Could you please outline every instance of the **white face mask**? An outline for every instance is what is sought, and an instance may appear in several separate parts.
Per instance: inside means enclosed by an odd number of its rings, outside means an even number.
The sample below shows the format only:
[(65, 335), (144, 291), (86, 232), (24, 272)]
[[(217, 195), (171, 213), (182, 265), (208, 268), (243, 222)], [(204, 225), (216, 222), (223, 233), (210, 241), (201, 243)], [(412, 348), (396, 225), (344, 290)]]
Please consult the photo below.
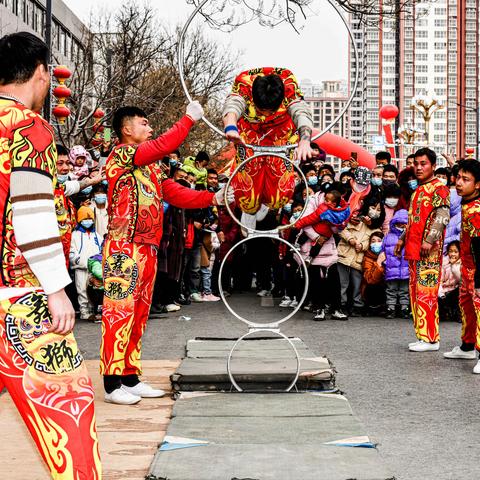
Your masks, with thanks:
[(371, 219), (376, 219), (380, 217), (380, 212), (378, 212), (375, 208), (371, 207), (368, 212), (368, 217)]
[(390, 208), (395, 208), (397, 205), (399, 201), (399, 199), (397, 198), (386, 198), (385, 203), (386, 206)]
[(447, 185), (448, 182), (447, 179), (441, 178), (438, 179), (442, 184)]
[(352, 188), (355, 192), (359, 193), (363, 192), (367, 189), (368, 185), (361, 185), (355, 182), (353, 182), (353, 184)]

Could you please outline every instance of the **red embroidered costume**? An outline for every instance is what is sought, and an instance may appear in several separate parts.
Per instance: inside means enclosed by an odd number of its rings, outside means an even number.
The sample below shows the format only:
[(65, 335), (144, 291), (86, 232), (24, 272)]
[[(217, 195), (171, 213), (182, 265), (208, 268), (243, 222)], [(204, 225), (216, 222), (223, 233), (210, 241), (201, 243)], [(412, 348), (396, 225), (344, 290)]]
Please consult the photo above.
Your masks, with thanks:
[(163, 209), (163, 199), (172, 205), (181, 208), (203, 208), (212, 204), (213, 194), (207, 191), (199, 192), (188, 189), (169, 179), (164, 179), (158, 161), (176, 149), (187, 137), (194, 121), (186, 115), (167, 132), (156, 139), (139, 144), (126, 144), (117, 146), (111, 153), (106, 163), (106, 174), (108, 182), (108, 231), (103, 253), (104, 287), (104, 297), (102, 321), (101, 368), (102, 375), (141, 375), (141, 339), (149, 313), (157, 266), (157, 251), (162, 235)]
[(433, 246), (427, 258), (421, 258), (420, 252), (422, 244), (427, 238), (431, 232), (437, 209), (444, 207), (450, 208), (450, 193), (448, 187), (442, 184), (436, 177), (428, 182), (419, 186), (411, 196), (408, 220), (405, 238), (405, 257), (409, 262), (410, 277), (409, 282), (410, 297), (415, 330), (418, 339), (427, 342), (434, 343), (439, 341), (438, 291), (440, 283), (440, 277), (444, 236), (444, 230)]
[[(229, 98), (240, 97), (243, 111), (237, 122), (239, 133), (244, 143), (252, 145), (271, 146), (280, 146), (297, 143), (299, 138), (296, 132), (299, 125), (295, 125), (291, 115), (292, 109), (304, 99), (295, 77), (289, 69), (265, 67), (248, 70), (241, 73), (235, 78), (231, 93), (224, 109), (224, 115), (230, 111), (228, 107)], [(231, 182), (235, 191), (236, 203), (244, 212), (252, 214), (258, 211), (262, 203), (270, 208), (279, 209), (289, 201), (292, 196), (295, 185), (293, 165), (280, 158), (273, 156), (261, 156), (247, 163)], [(269, 75), (276, 74), (283, 80), (285, 91), (283, 102), (275, 113), (265, 116), (257, 114), (256, 108), (252, 98), (252, 85), (257, 76)], [(247, 159), (255, 153), (252, 149), (237, 145), (237, 164)], [(313, 124), (307, 122), (312, 129)]]
[[(12, 100), (0, 98), (0, 207), (2, 214), (1, 262), (0, 277), (0, 391), (6, 387), (24, 420), (53, 478), (59, 480), (100, 480), (101, 471), (95, 422), (93, 388), (73, 334), (62, 335), (50, 332), (51, 318), (46, 296), (61, 290), (70, 282), (60, 239), (54, 204), (54, 185), (56, 181), (56, 149), (51, 126), (37, 114)], [(5, 441), (8, 432), (3, 431)]]

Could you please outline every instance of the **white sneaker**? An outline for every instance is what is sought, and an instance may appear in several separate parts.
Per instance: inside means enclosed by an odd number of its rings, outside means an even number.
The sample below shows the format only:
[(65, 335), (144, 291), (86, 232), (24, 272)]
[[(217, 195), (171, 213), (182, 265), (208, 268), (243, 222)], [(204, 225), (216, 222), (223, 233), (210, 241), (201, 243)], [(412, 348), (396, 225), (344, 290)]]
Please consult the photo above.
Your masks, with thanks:
[(132, 405), (138, 403), (141, 399), (140, 395), (136, 395), (127, 391), (124, 386), (120, 386), (122, 387), (116, 389), (110, 393), (105, 393), (104, 399), (106, 403), (110, 403), (122, 405)]
[(476, 350), (468, 351), (463, 351), (459, 346), (455, 346), (452, 350), (443, 354), (444, 357), (450, 359), (459, 359), (474, 360), (478, 357), (477, 356)]
[(271, 296), (271, 292), (267, 290), (262, 290), (257, 293), (257, 296), (262, 297)]
[(410, 342), (408, 345), (408, 347), (409, 347), (417, 345), (417, 344), (421, 341), (417, 340), (413, 342)]
[(165, 391), (159, 389), (155, 389), (146, 383), (141, 382), (133, 387), (129, 387), (122, 384), (122, 387), (125, 391), (132, 395), (144, 398), (159, 398), (165, 396)]
[(318, 321), (326, 320), (325, 319), (325, 310), (323, 309), (319, 309), (316, 313), (313, 318), (313, 320)]
[(166, 311), (169, 312), (174, 312), (180, 310), (181, 307), (179, 305), (173, 304), (169, 304), (165, 306)]
[(337, 320), (348, 320), (348, 315), (344, 313), (340, 310), (336, 310), (331, 314), (331, 318)]
[(478, 360), (477, 364), (474, 366), (473, 371), (474, 374), (480, 374), (480, 360)]
[(438, 351), (439, 349), (439, 342), (431, 343), (420, 340), (416, 345), (409, 346), (409, 351), (419, 352), (434, 351)]
[(193, 292), (190, 296), (191, 301), (196, 302), (202, 302), (204, 301), (202, 295), (200, 293), (196, 292), (194, 294)]
[(288, 307), (289, 307), (292, 301), (288, 296), (284, 296), (286, 297), (283, 297), (279, 305), (279, 307), (283, 308)]
[(291, 301), (289, 305), (290, 308), (294, 308), (298, 307), (298, 301), (294, 299), (294, 300)]

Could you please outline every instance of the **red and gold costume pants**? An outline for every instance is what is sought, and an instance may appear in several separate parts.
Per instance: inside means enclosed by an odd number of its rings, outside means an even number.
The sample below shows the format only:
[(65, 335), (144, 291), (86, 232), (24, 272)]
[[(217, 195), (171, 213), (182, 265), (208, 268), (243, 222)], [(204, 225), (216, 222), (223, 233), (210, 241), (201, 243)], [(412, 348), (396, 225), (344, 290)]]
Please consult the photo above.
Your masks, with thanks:
[(440, 284), (441, 260), (441, 256), (432, 255), (426, 260), (409, 260), (409, 290), (414, 327), (418, 339), (431, 343), (439, 341), (439, 322), (438, 299), (438, 292)]
[(104, 289), (104, 297), (102, 317), (102, 337), (100, 370), (102, 375), (141, 375), (141, 338), (144, 332), (150, 308), (157, 267), (157, 251), (155, 246), (107, 239), (105, 243), (103, 255)]
[[(271, 209), (278, 209), (283, 207), (293, 196), (295, 185), (294, 170), (292, 164), (279, 157), (271, 156), (267, 155), (255, 158), (246, 164), (236, 175), (232, 180), (231, 184), (235, 191), (235, 197), (236, 203), (244, 213), (255, 214), (263, 203)], [(242, 146), (238, 146), (237, 149), (239, 163), (253, 155), (253, 151)]]
[(47, 298), (42, 290), (22, 289), (2, 289), (0, 303), (0, 391), (6, 387), (29, 430), (53, 478), (57, 480), (98, 480), (102, 477), (94, 412), (94, 392), (87, 370), (72, 333), (64, 336), (48, 332), (52, 320), (47, 305)]
[(475, 269), (462, 268), (462, 279), (459, 294), (459, 304), (462, 321), (462, 341), (466, 343), (475, 344), (477, 350), (480, 350), (480, 299), (475, 292), (474, 279)]

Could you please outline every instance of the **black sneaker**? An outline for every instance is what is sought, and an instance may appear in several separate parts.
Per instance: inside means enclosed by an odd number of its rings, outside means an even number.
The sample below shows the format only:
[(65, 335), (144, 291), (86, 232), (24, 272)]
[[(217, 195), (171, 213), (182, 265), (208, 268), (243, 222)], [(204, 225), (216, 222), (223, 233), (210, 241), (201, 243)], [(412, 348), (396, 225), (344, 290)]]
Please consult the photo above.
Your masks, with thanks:
[(405, 319), (409, 319), (410, 317), (410, 313), (409, 308), (401, 308), (400, 313), (400, 318)]
[(175, 300), (175, 303), (181, 306), (184, 305), (189, 305), (191, 304), (191, 300), (188, 298), (186, 298), (182, 293), (177, 300)]
[[(386, 311), (385, 318), (388, 319), (392, 319), (396, 318), (395, 311), (395, 309), (393, 308), (387, 308), (387, 313)], [(404, 316), (403, 318), (405, 318)]]
[(353, 307), (352, 311), (350, 315), (352, 317), (360, 317), (364, 316), (363, 311), (362, 313), (362, 308), (358, 307)]

